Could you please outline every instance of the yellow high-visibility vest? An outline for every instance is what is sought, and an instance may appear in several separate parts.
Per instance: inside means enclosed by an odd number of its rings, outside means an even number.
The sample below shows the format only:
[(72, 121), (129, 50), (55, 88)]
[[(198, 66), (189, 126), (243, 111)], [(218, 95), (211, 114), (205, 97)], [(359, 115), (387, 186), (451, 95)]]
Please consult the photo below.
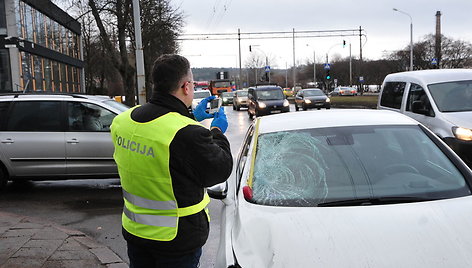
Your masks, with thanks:
[(136, 236), (152, 240), (169, 241), (177, 236), (179, 218), (197, 213), (206, 208), (210, 200), (205, 190), (201, 201), (191, 206), (179, 208), (174, 194), (169, 166), (170, 155), (169, 147), (177, 132), (189, 124), (200, 125), (196, 121), (175, 112), (168, 113), (149, 122), (139, 123), (131, 119), (131, 108), (115, 117), (111, 127), (111, 134), (115, 149), (114, 158), (117, 165), (123, 190), (124, 206), (122, 217), (122, 224), (125, 230)]

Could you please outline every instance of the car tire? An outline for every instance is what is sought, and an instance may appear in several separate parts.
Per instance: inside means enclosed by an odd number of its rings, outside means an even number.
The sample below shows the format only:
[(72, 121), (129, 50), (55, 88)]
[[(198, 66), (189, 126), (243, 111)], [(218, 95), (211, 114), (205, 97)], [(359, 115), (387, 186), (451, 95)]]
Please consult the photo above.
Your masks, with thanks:
[(299, 111), (299, 108), (295, 102), (295, 110), (298, 111)]
[(237, 106), (236, 109), (238, 111), (240, 111), (241, 107), (239, 106)]
[(0, 165), (0, 191), (5, 189), (7, 184), (8, 180), (9, 177), (7, 172), (5, 168), (4, 167)]
[(306, 105), (304, 104), (302, 104), (302, 107), (303, 111), (306, 111), (307, 109)]
[(236, 108), (234, 104), (233, 105), (233, 110), (236, 110)]

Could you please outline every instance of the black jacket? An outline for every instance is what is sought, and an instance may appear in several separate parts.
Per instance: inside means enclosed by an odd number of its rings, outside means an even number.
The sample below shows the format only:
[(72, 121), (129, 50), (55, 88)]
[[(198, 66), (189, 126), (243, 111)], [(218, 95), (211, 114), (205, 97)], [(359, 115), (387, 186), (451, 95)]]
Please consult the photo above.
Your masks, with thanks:
[[(221, 131), (217, 129), (209, 130), (204, 127), (196, 125), (189, 125), (178, 131), (170, 145), (170, 171), (175, 196), (179, 207), (184, 207), (196, 204), (203, 199), (203, 188), (211, 186), (225, 181), (231, 174), (233, 161), (228, 140)], [(145, 239), (130, 234), (123, 228), (124, 238), (129, 242), (156, 252), (160, 255), (178, 256), (188, 254), (203, 246), (208, 238), (209, 230), (209, 224), (204, 210), (196, 214), (180, 218), (176, 238), (168, 242)], [(175, 112), (193, 119), (184, 103), (174, 96), (167, 94), (154, 94), (148, 103), (137, 108), (131, 113), (131, 118), (138, 122), (148, 122), (169, 112)]]

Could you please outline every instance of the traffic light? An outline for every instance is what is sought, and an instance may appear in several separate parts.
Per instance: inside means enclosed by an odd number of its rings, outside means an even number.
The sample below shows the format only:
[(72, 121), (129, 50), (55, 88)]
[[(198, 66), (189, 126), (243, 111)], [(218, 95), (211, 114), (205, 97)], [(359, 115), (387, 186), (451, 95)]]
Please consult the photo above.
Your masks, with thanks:
[(347, 41), (343, 40), (343, 47), (347, 46), (346, 45), (346, 42)]
[(330, 70), (326, 70), (326, 79), (329, 80), (331, 79), (330, 72)]

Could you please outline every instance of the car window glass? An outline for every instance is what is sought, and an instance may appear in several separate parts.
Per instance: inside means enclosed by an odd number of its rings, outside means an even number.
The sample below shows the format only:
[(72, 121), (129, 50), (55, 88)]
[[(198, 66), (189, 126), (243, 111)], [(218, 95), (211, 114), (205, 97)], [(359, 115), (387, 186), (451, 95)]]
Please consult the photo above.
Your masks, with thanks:
[(11, 102), (7, 101), (5, 102), (0, 102), (0, 130), (2, 130), (4, 129), (7, 118), (8, 113), (8, 109)]
[(319, 203), (360, 198), (375, 198), (404, 196), (422, 198), (447, 198), (470, 195), (470, 190), (463, 175), (449, 159), (422, 130), (419, 126), (368, 126), (364, 127), (346, 127), (289, 131), (264, 134), (259, 135), (253, 175), (253, 199), (255, 203), (273, 206), (317, 206)]
[(61, 102), (55, 101), (18, 101), (13, 103), (13, 106), (7, 123), (6, 130), (9, 131), (34, 131), (57, 132), (62, 131), (61, 122), (62, 115), (61, 108)]
[(68, 116), (68, 127), (69, 131), (93, 131), (104, 132), (108, 131), (112, 121), (116, 114), (104, 108), (94, 104), (78, 102), (68, 102), (67, 106)]
[(210, 92), (208, 91), (195, 91), (194, 93), (194, 97), (192, 98), (197, 99), (201, 99), (211, 96)]
[(406, 84), (405, 82), (386, 82), (382, 92), (382, 94), (380, 103), (382, 107), (383, 106), (393, 108), (400, 109), (402, 99)]
[(424, 89), (419, 85), (412, 83), (411, 83), (409, 92), (407, 98), (406, 107), (406, 111), (412, 111), (412, 108), (413, 102), (417, 101), (421, 101), (423, 105), (422, 110), (429, 110), (431, 114), (433, 111), (432, 112), (430, 101)]
[(429, 90), (438, 108), (442, 112), (453, 112), (472, 111), (472, 79), (467, 81), (456, 81), (444, 83), (434, 84), (428, 85)]

